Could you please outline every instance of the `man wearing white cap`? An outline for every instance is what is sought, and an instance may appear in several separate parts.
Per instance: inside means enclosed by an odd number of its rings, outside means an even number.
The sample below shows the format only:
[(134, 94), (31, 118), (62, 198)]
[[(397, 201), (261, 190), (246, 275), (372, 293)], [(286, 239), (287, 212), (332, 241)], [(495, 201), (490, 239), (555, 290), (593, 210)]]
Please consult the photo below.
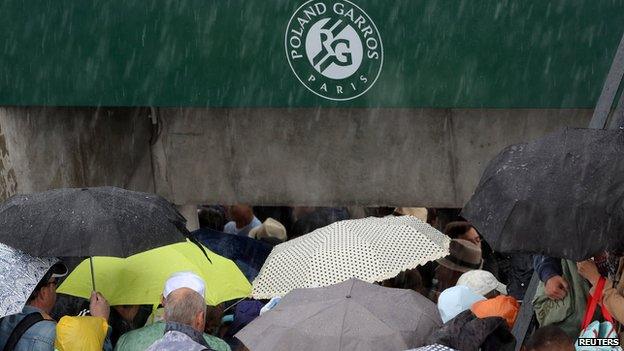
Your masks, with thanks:
[(191, 272), (181, 272), (173, 274), (167, 281), (163, 292), (164, 317), (166, 322), (165, 332), (162, 338), (153, 343), (147, 350), (152, 351), (167, 351), (180, 350), (197, 351), (212, 350), (203, 337), (203, 332), (205, 324), (206, 309), (205, 298), (205, 284), (201, 277)]

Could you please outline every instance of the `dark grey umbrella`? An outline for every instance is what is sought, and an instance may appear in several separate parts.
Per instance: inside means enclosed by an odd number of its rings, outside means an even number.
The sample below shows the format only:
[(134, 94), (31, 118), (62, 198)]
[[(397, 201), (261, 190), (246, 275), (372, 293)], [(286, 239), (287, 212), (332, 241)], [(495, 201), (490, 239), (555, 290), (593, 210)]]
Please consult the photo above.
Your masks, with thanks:
[(606, 249), (618, 249), (624, 247), (624, 130), (564, 129), (532, 142), (508, 147), (489, 163), (473, 196), (464, 208), (462, 215), (471, 222), (495, 250), (503, 252), (520, 252), (537, 253), (579, 261)]
[(0, 242), (35, 256), (111, 256), (124, 257), (156, 247), (182, 241), (188, 233), (185, 227), (185, 219), (169, 202), (157, 195), (125, 190), (113, 187), (101, 187), (99, 188), (71, 188), (59, 189), (33, 194), (13, 196), (0, 206)]
[(442, 324), (436, 305), (416, 292), (410, 290), (386, 288), (355, 279), (351, 279), (345, 282), (322, 288), (296, 289), (287, 294), (274, 308), (256, 319), (235, 335), (240, 340), (252, 351), (278, 351), (295, 350), (302, 351), (333, 350), (383, 351), (404, 350), (425, 345), (426, 338)]
[[(96, 188), (66, 188), (31, 194), (13, 196), (0, 206), (0, 242), (35, 256), (83, 257), (88, 256), (110, 256), (125, 257), (157, 247), (183, 241), (189, 233), (185, 226), (186, 221), (174, 206), (160, 196), (113, 187), (98, 187)], [(91, 268), (93, 290), (96, 290), (92, 261)]]

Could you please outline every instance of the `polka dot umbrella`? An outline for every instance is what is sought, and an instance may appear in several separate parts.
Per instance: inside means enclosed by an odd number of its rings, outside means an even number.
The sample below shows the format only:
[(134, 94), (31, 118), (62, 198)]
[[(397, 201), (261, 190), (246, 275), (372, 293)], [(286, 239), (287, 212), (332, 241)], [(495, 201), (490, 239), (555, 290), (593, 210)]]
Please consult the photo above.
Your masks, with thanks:
[(351, 278), (356, 278), (372, 283), (395, 277), (402, 271), (415, 268), (428, 262), (447, 256), (450, 240), (447, 236), (417, 218), (408, 216), (371, 218), (341, 221), (316, 230), (308, 234), (276, 246), (272, 251), (253, 283), (252, 297), (259, 299), (267, 299), (276, 296), (282, 296), (294, 289), (322, 287), (345, 281)]

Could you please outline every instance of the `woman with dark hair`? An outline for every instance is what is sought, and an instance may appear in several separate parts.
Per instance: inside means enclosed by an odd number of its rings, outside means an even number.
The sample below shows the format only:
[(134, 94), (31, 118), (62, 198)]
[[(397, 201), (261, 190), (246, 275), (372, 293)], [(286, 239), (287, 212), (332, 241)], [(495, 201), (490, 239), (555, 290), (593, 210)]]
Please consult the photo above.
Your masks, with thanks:
[(474, 226), (470, 223), (466, 221), (455, 221), (447, 224), (445, 228), (445, 234), (449, 236), (452, 239), (460, 239), (469, 241), (480, 247), (482, 251), (483, 263), (483, 269), (488, 271), (495, 275), (497, 279), (501, 278), (499, 274), (498, 263), (493, 251), (487, 242), (483, 241), (480, 235)]
[(455, 221), (447, 224), (444, 233), (452, 239), (461, 239), (465, 240), (470, 241), (479, 246), (481, 246), (481, 238), (476, 230), (473, 225), (468, 222), (464, 221)]

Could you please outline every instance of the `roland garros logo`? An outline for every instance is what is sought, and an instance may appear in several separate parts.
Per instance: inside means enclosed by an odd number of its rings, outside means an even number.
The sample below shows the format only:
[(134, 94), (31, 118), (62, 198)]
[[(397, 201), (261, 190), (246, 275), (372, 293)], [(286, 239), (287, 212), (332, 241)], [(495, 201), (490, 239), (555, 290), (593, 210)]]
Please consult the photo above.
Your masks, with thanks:
[(289, 21), (285, 37), (286, 52), (291, 69), (302, 84), (312, 92), (327, 99), (340, 101), (353, 99), (362, 95), (373, 86), (380, 74), (383, 64), (383, 50), (382, 41), (376, 26), (368, 15), (356, 5), (346, 0), (310, 0), (298, 8)]

